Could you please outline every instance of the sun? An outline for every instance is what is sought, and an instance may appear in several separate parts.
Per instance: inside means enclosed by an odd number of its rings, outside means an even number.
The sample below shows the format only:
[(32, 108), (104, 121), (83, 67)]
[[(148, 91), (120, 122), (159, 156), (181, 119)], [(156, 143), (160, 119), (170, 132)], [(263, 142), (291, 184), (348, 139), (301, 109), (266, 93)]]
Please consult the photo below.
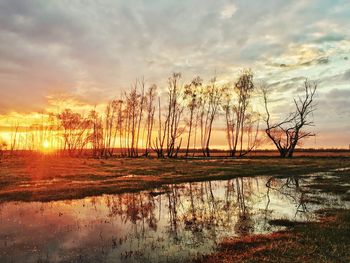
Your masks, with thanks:
[(44, 142), (43, 140), (42, 147), (43, 151), (47, 151), (51, 148), (50, 145), (49, 141), (45, 140)]
[(42, 143), (41, 148), (41, 152), (47, 154), (45, 153), (49, 153), (53, 152), (52, 142), (48, 141), (49, 140), (44, 140)]
[(45, 154), (49, 154), (53, 152), (54, 152), (53, 142), (50, 140), (45, 139), (45, 140), (42, 141), (41, 146), (39, 150), (43, 153)]

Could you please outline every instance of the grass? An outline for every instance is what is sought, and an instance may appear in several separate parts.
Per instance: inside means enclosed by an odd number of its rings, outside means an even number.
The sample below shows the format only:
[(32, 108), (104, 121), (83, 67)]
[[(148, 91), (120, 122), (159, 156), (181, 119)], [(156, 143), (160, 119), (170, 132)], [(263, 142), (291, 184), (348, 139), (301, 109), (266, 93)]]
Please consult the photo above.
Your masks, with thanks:
[(21, 157), (4, 158), (0, 164), (0, 202), (13, 200), (22, 201), (44, 201), (72, 199), (104, 194), (109, 194), (144, 190), (159, 187), (164, 184), (212, 180), (220, 180), (229, 179), (240, 176), (246, 177), (251, 176), (279, 176), (283, 177), (296, 176), (343, 167), (350, 167), (350, 158), (344, 157), (301, 157), (290, 159), (284, 159), (268, 157), (239, 159), (212, 158), (208, 159), (148, 159), (143, 158), (133, 159), (114, 159), (98, 160), (94, 159), (62, 158), (50, 156)]
[[(272, 234), (264, 235), (254, 235), (241, 238), (234, 238), (226, 240), (220, 245), (218, 252), (211, 255), (200, 258), (194, 261), (199, 263), (204, 262), (208, 263), (231, 262), (294, 262), (350, 262), (350, 210), (331, 210), (329, 211), (320, 211), (321, 215), (321, 222), (303, 223), (296, 223), (284, 222), (289, 230), (277, 232)], [(281, 225), (282, 221), (277, 224)]]
[(350, 174), (350, 170), (343, 170), (341, 171), (336, 171), (334, 175), (329, 177), (320, 177), (315, 179), (313, 183), (308, 186), (309, 187), (313, 189), (319, 190), (320, 192), (327, 193), (333, 193), (340, 194), (342, 195), (342, 199), (345, 200), (350, 201), (350, 179), (349, 181)]

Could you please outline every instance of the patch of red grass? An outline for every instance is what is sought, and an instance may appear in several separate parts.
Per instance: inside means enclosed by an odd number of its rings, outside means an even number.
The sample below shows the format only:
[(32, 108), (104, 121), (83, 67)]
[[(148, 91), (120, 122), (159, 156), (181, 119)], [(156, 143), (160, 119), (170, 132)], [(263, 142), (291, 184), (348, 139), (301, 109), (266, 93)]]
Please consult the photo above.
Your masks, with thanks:
[(221, 243), (219, 248), (219, 252), (213, 254), (208, 256), (205, 256), (194, 261), (197, 262), (215, 263), (218, 262), (240, 262), (253, 257), (254, 254), (271, 249), (275, 245), (271, 242), (281, 241), (279, 242), (288, 242), (291, 237), (291, 233), (287, 231), (282, 231), (269, 234), (251, 235), (243, 237), (238, 237), (226, 239)]

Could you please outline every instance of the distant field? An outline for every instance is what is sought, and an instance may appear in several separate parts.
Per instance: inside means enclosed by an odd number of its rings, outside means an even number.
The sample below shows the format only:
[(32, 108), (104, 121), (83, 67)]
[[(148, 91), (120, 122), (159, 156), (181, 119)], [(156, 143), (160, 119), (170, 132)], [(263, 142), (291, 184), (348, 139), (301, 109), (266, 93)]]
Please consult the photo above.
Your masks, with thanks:
[[(332, 157), (337, 156), (346, 157), (350, 157), (350, 150), (344, 149), (296, 149), (294, 156), (297, 157)], [(278, 150), (256, 150), (247, 154), (245, 157), (278, 157), (279, 155)], [(211, 157), (230, 157), (228, 150), (212, 149), (210, 152)], [(34, 153), (24, 150), (17, 150), (12, 153), (9, 151), (3, 151), (3, 156), (19, 155), (21, 156), (30, 154), (31, 155)], [(203, 152), (199, 149), (194, 150), (189, 150), (189, 157), (203, 157)], [(122, 157), (122, 150), (117, 148), (113, 150), (114, 157)], [(83, 150), (81, 157), (91, 157), (92, 153), (91, 150)], [(178, 157), (185, 157), (185, 150), (181, 149), (178, 154)], [(150, 153), (150, 157), (156, 157), (156, 153), (151, 151)], [(146, 150), (142, 149), (139, 149), (140, 157), (142, 157), (142, 153)], [(52, 152), (51, 155), (60, 155), (60, 152)], [(128, 150), (124, 149), (124, 153)]]
[[(72, 199), (103, 194), (128, 192), (154, 188), (164, 184), (197, 181), (228, 179), (240, 176), (257, 176), (261, 175), (288, 176), (293, 176), (322, 171), (342, 167), (350, 167), (350, 159), (339, 153), (322, 152), (318, 155), (288, 159), (283, 159), (271, 157), (248, 158), (240, 159), (223, 158), (197, 159), (159, 159), (139, 158), (135, 159), (121, 158), (102, 159), (82, 158), (66, 158), (46, 155), (7, 157), (0, 162), (0, 200), (22, 200), (26, 201), (30, 200), (45, 201), (53, 200)], [(331, 156), (334, 158), (327, 158), (323, 156)]]
[[(294, 155), (296, 157), (333, 157), (337, 156), (350, 157), (350, 151), (348, 150), (330, 150), (326, 149), (328, 150), (297, 150)], [(278, 156), (278, 152), (276, 151), (254, 151), (249, 154), (249, 156)]]

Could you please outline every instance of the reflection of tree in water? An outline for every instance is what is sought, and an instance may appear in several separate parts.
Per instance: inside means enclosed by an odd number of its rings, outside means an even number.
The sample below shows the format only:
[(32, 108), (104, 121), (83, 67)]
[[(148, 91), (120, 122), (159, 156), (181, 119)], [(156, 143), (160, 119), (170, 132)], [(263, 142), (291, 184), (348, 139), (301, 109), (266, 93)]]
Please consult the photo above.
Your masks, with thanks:
[[(73, 226), (63, 227), (77, 232), (69, 236), (81, 236), (81, 240), (76, 241), (72, 250), (81, 255), (82, 251), (86, 254), (86, 259), (98, 257), (102, 259), (112, 257), (120, 257), (121, 262), (144, 262), (152, 262), (156, 259), (167, 259), (176, 261), (180, 258), (187, 259), (196, 253), (204, 253), (209, 251), (225, 236), (249, 234), (253, 232), (265, 231), (271, 229), (270, 225), (262, 226), (264, 213), (258, 213), (265, 209), (265, 196), (277, 201), (276, 213), (284, 212), (288, 209), (294, 213), (294, 208), (290, 206), (296, 203), (297, 211), (307, 211), (302, 186), (299, 178), (287, 178), (283, 179), (275, 178), (237, 178), (225, 181), (198, 182), (175, 185), (169, 185), (149, 192), (129, 193), (111, 196), (93, 197), (87, 199), (91, 206), (86, 206), (87, 201), (77, 201), (77, 204), (82, 205), (81, 211), (82, 215)], [(57, 215), (62, 218), (57, 225), (71, 221), (64, 219), (68, 213), (70, 203), (66, 201), (64, 209), (68, 204), (68, 208)], [(265, 222), (272, 218), (271, 214), (265, 217)], [(272, 207), (268, 199), (267, 210)], [(74, 250), (76, 246), (79, 242), (79, 250)], [(281, 207), (281, 202), (287, 206)], [(294, 217), (288, 213), (288, 218)], [(263, 182), (260, 189), (259, 182)], [(72, 201), (72, 206), (76, 203)], [(85, 238), (86, 234), (90, 235)]]
[(185, 229), (190, 231), (199, 238), (202, 238), (201, 234), (203, 230), (211, 231), (211, 235), (215, 235), (215, 228), (218, 224), (218, 219), (220, 212), (218, 206), (218, 202), (213, 190), (212, 182), (203, 182), (198, 185), (190, 183), (183, 193), (185, 199), (189, 195), (190, 204), (189, 208), (184, 211), (182, 217), (185, 227)]
[(109, 217), (119, 216), (123, 223), (131, 223), (135, 226), (135, 230), (137, 230), (137, 226), (140, 225), (142, 233), (145, 231), (146, 226), (155, 231), (157, 230), (157, 219), (155, 215), (155, 201), (153, 196), (142, 193), (132, 193), (128, 194), (113, 196), (108, 196), (106, 199), (106, 205), (109, 210)]
[(166, 218), (168, 218), (168, 233), (175, 241), (181, 239), (180, 232), (184, 230), (191, 232), (198, 242), (206, 236), (210, 236), (213, 241), (217, 238), (217, 227), (220, 231), (227, 228), (235, 231), (240, 234), (245, 234), (254, 231), (250, 210), (246, 203), (252, 193), (251, 188), (251, 179), (235, 178), (237, 179), (227, 181), (226, 186), (222, 189), (222, 185), (215, 182), (190, 183), (182, 185), (170, 185), (165, 188), (164, 194), (152, 195), (144, 192), (140, 193), (133, 193), (106, 197), (106, 205), (109, 210), (109, 217), (114, 217), (118, 216), (124, 224), (130, 223), (136, 236), (143, 236), (146, 229), (156, 231), (160, 219), (165, 217), (161, 208), (165, 206)]
[[(246, 186), (244, 183), (244, 178), (236, 178), (237, 199), (238, 215), (237, 221), (235, 225), (235, 230), (237, 234), (241, 235), (245, 235), (250, 233), (254, 231), (254, 222), (251, 217), (251, 214), (249, 208), (246, 204), (246, 194), (244, 190)], [(251, 189), (251, 185), (250, 182), (252, 181), (247, 181), (249, 182), (248, 187), (248, 189)], [(249, 196), (251, 195), (251, 191), (249, 191)]]
[[(254, 230), (254, 223), (251, 217), (250, 209), (246, 203), (247, 199), (250, 199), (252, 193), (251, 186), (251, 179), (236, 178), (238, 179), (227, 181), (224, 195), (217, 192), (216, 186), (214, 182), (191, 183), (187, 184), (183, 189), (179, 189), (176, 185), (172, 187), (176, 188), (168, 193), (170, 213), (171, 230), (177, 231), (180, 220), (186, 231), (191, 231), (194, 236), (199, 239), (203, 238), (203, 230), (214, 240), (216, 240), (218, 227), (220, 232), (224, 229), (234, 229), (236, 233), (242, 234), (246, 234)], [(183, 199), (188, 200), (188, 204), (184, 206), (182, 201), (180, 206), (175, 203)], [(178, 209), (184, 208), (180, 216)]]
[[(253, 231), (253, 223), (248, 205), (252, 193), (250, 179), (239, 178), (225, 182), (210, 182), (190, 183), (178, 185), (171, 185), (149, 192), (131, 193), (112, 196), (105, 196), (104, 200), (108, 211), (108, 217), (115, 222), (121, 222), (123, 232), (115, 232), (113, 236), (109, 237), (110, 247), (119, 251), (122, 260), (128, 260), (152, 257), (153, 253), (160, 248), (163, 252), (176, 250), (180, 253), (187, 253), (188, 248), (195, 249), (200, 248), (205, 251), (216, 245), (220, 238), (229, 232), (236, 232), (240, 234), (245, 234)], [(104, 244), (104, 248), (108, 249), (108, 245)], [(158, 230), (160, 225), (160, 233)]]
[(267, 190), (267, 197), (268, 201), (265, 209), (267, 212), (270, 202), (270, 190), (277, 191), (278, 193), (292, 201), (296, 206), (296, 210), (295, 217), (299, 213), (303, 213), (308, 212), (306, 199), (306, 195), (301, 186), (300, 185), (300, 178), (294, 176), (283, 179), (273, 177), (269, 178), (266, 184)]
[(180, 197), (179, 193), (178, 192), (178, 187), (175, 185), (171, 185), (168, 190), (167, 193), (168, 204), (169, 220), (169, 224), (170, 234), (171, 232), (176, 240), (178, 237), (178, 220), (179, 222), (178, 214), (177, 209), (178, 211), (177, 205), (178, 207), (178, 197)]
[[(170, 185), (161, 190), (160, 194), (155, 193), (151, 194), (145, 192), (137, 193), (133, 193), (107, 197), (106, 202), (109, 212), (109, 217), (119, 216), (124, 224), (129, 223), (132, 225), (136, 235), (143, 235), (145, 230), (150, 230), (157, 231), (159, 220), (167, 218), (168, 222), (167, 230), (168, 229), (169, 236), (175, 240), (181, 239), (181, 231), (188, 231), (199, 240), (203, 239), (203, 235), (210, 236), (213, 240), (217, 238), (218, 231), (225, 229), (235, 232), (240, 235), (244, 235), (254, 231), (254, 222), (252, 218), (251, 204), (254, 194), (252, 184), (258, 179), (250, 178), (236, 178), (225, 182), (225, 188), (221, 183), (209, 181), (205, 182), (176, 185)], [(287, 185), (291, 186), (294, 182), (288, 181)], [(271, 179), (269, 183), (274, 183)]]
[[(169, 185), (151, 192), (132, 193), (105, 197), (109, 217), (121, 222), (125, 225), (124, 230), (130, 227), (131, 231), (126, 231), (122, 236), (112, 239), (113, 247), (127, 242), (126, 246), (131, 247), (133, 243), (138, 252), (147, 254), (160, 248), (165, 251), (169, 249), (174, 250), (176, 245), (178, 251), (185, 251), (188, 247), (195, 248), (208, 249), (217, 244), (220, 238), (230, 233), (235, 233), (239, 235), (245, 235), (254, 231), (253, 208), (256, 195), (255, 182), (259, 179), (249, 178), (237, 178), (224, 182), (212, 181), (174, 185)], [(161, 232), (158, 233), (159, 225)]]

